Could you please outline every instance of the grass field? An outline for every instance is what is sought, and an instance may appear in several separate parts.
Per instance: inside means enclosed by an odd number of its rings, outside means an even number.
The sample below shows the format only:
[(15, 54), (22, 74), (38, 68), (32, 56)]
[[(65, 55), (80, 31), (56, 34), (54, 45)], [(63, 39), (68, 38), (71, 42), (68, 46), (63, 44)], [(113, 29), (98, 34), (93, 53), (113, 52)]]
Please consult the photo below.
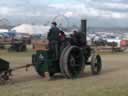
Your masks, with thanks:
[[(117, 54), (112, 54), (108, 53), (110, 54), (102, 54), (103, 62), (103, 69), (100, 75), (96, 76), (92, 76), (90, 72), (90, 70), (86, 70), (85, 68), (85, 72), (84, 76), (78, 79), (72, 80), (68, 80), (64, 78), (58, 78), (54, 80), (50, 81), (42, 80), (44, 79), (37, 75), (34, 69), (35, 68), (30, 68), (28, 72), (27, 72), (24, 70), (20, 70), (13, 73), (13, 75), (12, 80), (8, 81), (6, 84), (2, 85), (0, 85), (0, 96), (128, 96), (128, 54), (119, 53)], [(22, 65), (26, 64), (31, 63), (31, 57), (32, 51), (31, 51), (24, 53), (9, 53), (3, 50), (4, 51), (0, 51), (0, 58), (3, 58), (10, 61), (11, 63), (11, 67), (19, 66)]]

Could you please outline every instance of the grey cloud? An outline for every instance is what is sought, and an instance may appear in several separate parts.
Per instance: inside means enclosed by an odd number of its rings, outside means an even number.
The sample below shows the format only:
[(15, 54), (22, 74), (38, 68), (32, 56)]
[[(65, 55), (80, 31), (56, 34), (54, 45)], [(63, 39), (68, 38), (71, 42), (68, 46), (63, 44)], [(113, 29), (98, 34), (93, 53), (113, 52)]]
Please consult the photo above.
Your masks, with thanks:
[[(10, 8), (15, 9), (15, 11), (9, 18), (15, 17), (16, 18), (21, 18), (29, 21), (32, 20), (31, 18), (33, 18), (33, 20), (32, 22), (45, 22), (49, 21), (49, 17), (51, 21), (56, 15), (63, 13), (62, 14), (69, 11), (76, 13), (75, 12), (80, 14), (77, 15), (81, 14), (82, 11), (81, 10), (76, 12), (76, 9), (74, 8), (70, 8), (70, 6), (68, 8), (64, 9), (56, 8), (48, 6), (49, 5), (47, 0), (1, 0), (0, 3), (0, 7), (6, 7)], [(85, 6), (84, 10), (86, 11), (87, 10), (94, 9), (94, 13), (96, 9), (97, 11), (98, 9), (99, 14), (98, 16), (92, 15), (91, 11), (90, 13), (83, 14), (86, 17), (87, 14), (90, 14), (88, 18), (89, 20), (89, 25), (92, 26), (100, 25), (107, 26), (126, 26), (128, 25), (128, 21), (126, 17), (124, 19), (124, 17), (119, 19), (115, 18), (112, 15), (114, 13), (122, 14), (127, 15), (128, 13), (128, 8), (124, 8), (116, 7), (114, 9), (113, 5), (110, 6), (106, 4), (124, 4), (128, 5), (128, 0), (75, 0), (77, 5), (82, 4), (86, 5)], [(74, 19), (69, 21), (74, 21), (76, 17), (77, 20), (81, 17), (75, 16), (72, 18)], [(104, 17), (107, 15), (111, 15), (110, 17), (112, 18), (108, 18)], [(70, 2), (66, 2), (68, 3), (70, 4)], [(76, 5), (71, 5), (74, 6)], [(14, 16), (12, 15), (14, 14)], [(108, 11), (108, 14), (107, 13)], [(25, 15), (27, 16), (24, 16)], [(115, 22), (112, 22), (113, 21)]]

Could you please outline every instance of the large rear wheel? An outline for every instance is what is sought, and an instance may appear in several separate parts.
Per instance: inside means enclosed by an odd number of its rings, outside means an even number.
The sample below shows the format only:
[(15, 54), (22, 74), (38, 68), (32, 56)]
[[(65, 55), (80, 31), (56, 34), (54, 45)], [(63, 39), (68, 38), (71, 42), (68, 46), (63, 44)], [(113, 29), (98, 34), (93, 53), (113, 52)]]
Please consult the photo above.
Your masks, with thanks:
[(61, 71), (64, 75), (66, 78), (74, 78), (79, 77), (81, 72), (83, 71), (84, 67), (84, 61), (83, 54), (80, 48), (75, 46), (69, 46), (71, 47), (66, 47), (63, 51), (61, 55), (60, 62), (60, 67)]

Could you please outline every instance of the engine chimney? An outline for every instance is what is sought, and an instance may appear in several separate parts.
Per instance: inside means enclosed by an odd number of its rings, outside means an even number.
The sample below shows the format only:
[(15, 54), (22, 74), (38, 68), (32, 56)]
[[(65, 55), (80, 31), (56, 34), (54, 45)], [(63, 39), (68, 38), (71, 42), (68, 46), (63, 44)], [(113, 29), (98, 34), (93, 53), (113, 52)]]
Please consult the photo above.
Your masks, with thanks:
[(82, 20), (81, 21), (81, 32), (84, 33), (85, 33), (85, 42), (86, 40), (85, 44), (87, 45), (87, 21), (88, 20), (84, 19)]

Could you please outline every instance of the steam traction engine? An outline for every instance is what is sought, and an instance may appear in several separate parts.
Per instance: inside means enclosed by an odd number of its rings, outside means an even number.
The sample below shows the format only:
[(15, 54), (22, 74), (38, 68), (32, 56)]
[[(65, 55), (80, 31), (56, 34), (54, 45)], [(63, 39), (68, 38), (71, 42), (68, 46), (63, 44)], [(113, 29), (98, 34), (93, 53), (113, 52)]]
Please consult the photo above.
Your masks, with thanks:
[(55, 43), (51, 51), (48, 47), (48, 41), (42, 41), (44, 42), (40, 44), (38, 43), (34, 44), (36, 52), (32, 57), (32, 62), (38, 74), (43, 77), (45, 73), (45, 72), (49, 72), (50, 76), (52, 76), (57, 73), (61, 73), (62, 74), (67, 78), (74, 78), (79, 77), (82, 72), (84, 71), (85, 67), (85, 66), (90, 65), (91, 67), (92, 74), (94, 74), (95, 75), (100, 73), (101, 71), (102, 65), (102, 61), (100, 55), (97, 54), (96, 51), (89, 46), (87, 44), (86, 38), (87, 22), (86, 20), (82, 20), (81, 23), (81, 33), (80, 31), (77, 35), (78, 38), (74, 40), (74, 37), (72, 36), (68, 38), (65, 39), (61, 44)]

